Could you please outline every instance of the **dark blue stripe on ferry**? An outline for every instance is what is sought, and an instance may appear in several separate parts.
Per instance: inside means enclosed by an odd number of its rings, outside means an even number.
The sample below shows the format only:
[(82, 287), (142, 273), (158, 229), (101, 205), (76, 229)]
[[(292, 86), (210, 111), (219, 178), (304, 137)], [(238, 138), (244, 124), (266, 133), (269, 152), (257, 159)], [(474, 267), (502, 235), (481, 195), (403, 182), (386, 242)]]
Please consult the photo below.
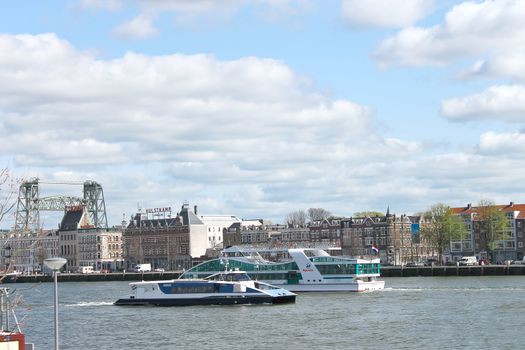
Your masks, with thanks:
[(217, 296), (202, 298), (192, 298), (156, 299), (120, 299), (115, 302), (115, 305), (122, 306), (126, 305), (133, 306), (181, 306), (204, 305), (224, 305), (247, 304), (265, 304), (263, 303), (271, 304), (288, 303), (295, 302), (295, 295), (287, 296), (269, 297), (271, 296), (252, 296), (248, 297), (240, 295), (241, 296), (224, 296), (226, 297)]
[(232, 293), (234, 288), (232, 284), (228, 284), (209, 282), (178, 281), (171, 283), (159, 283), (158, 285), (160, 290), (165, 294), (176, 294), (199, 293)]

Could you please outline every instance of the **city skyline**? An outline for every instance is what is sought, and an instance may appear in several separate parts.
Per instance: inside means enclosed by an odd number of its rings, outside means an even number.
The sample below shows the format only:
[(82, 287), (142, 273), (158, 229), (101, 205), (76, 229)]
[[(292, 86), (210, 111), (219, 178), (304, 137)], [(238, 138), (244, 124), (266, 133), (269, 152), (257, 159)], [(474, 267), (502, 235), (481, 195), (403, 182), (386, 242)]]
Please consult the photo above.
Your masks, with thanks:
[[(231, 0), (217, 3), (202, 0), (144, 1), (61, 0), (52, 3), (6, 4), (0, 16), (0, 123), (0, 161), (18, 178), (37, 177), (46, 182), (96, 181), (103, 185), (110, 226), (118, 224), (139, 208), (178, 207), (186, 201), (206, 214), (231, 214), (246, 218), (258, 217), (281, 223), (289, 212), (318, 206), (343, 217), (358, 211), (386, 211), (413, 214), (441, 201), (455, 208), (486, 199), (499, 203), (520, 202), (525, 190), (519, 183), (525, 166), (523, 159), (525, 102), (523, 67), (525, 52), (520, 45), (525, 37), (525, 4), (515, 0), (458, 1), (406, 0), (396, 2), (383, 0), (295, 0), (257, 1)], [(43, 194), (79, 192), (61, 184), (42, 188)], [(1, 227), (10, 226), (6, 218)]]

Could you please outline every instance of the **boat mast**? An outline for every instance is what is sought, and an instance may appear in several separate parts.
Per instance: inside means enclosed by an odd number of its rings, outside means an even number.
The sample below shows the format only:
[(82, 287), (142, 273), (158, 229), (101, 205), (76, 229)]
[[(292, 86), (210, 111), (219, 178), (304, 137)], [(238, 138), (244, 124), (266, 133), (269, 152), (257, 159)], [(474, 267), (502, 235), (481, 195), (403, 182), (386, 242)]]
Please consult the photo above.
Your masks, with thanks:
[(0, 322), (1, 332), (8, 332), (10, 331), (9, 316), (10, 305), (9, 298), (9, 288), (0, 288)]

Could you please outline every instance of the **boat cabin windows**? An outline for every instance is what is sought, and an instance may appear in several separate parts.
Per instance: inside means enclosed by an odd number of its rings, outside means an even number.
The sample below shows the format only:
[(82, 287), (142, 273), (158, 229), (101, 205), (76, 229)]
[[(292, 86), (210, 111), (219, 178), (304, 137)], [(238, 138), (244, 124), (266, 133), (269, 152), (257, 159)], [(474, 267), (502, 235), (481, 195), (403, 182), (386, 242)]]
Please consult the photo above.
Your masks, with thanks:
[(186, 274), (188, 277), (191, 273), (202, 272), (222, 271), (226, 268), (231, 269), (237, 269), (241, 271), (281, 271), (298, 270), (297, 264), (293, 261), (281, 263), (269, 263), (241, 261), (233, 259), (214, 259), (198, 265), (187, 271)]
[(174, 294), (185, 294), (206, 293), (213, 293), (217, 292), (217, 289), (214, 284), (209, 284), (211, 285), (179, 285), (175, 286), (171, 289), (171, 293)]
[(355, 264), (336, 264), (338, 265), (329, 264), (325, 265), (321, 264), (317, 264), (316, 266), (319, 271), (322, 275), (351, 275), (356, 273), (356, 271)]
[(243, 281), (249, 281), (251, 280), (249, 276), (245, 273), (242, 273), (237, 272), (233, 273), (220, 273), (210, 276), (206, 279), (212, 280), (223, 281), (230, 281), (234, 282)]
[(219, 285), (216, 283), (211, 283), (203, 281), (190, 282), (186, 281), (177, 282), (171, 283), (161, 283), (157, 285), (159, 291), (165, 294), (183, 294), (216, 293), (219, 291)]

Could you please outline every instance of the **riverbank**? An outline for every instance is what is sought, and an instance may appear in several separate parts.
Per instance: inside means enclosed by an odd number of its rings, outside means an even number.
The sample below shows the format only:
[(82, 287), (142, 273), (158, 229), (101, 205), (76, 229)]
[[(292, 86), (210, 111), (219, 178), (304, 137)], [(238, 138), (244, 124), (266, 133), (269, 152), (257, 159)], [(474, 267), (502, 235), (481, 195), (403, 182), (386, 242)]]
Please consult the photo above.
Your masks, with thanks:
[(412, 267), (390, 266), (381, 267), (381, 277), (413, 277), (420, 276), (424, 277), (457, 276), (512, 276), (525, 275), (525, 265), (485, 265), (483, 266), (434, 266)]
[[(177, 279), (183, 271), (171, 271), (169, 272), (146, 272), (142, 273), (126, 272), (104, 273), (92, 273), (88, 274), (72, 273), (60, 273), (58, 276), (58, 282), (84, 282), (117, 281), (141, 281), (162, 280)], [(49, 282), (53, 282), (53, 277), (49, 275), (36, 274), (38, 275), (10, 275), (5, 277), (2, 283), (28, 283)]]
[[(390, 266), (381, 267), (381, 277), (415, 277), (420, 276), (424, 277), (457, 276), (514, 276), (525, 275), (525, 265), (487, 265), (485, 266), (434, 266), (412, 267)], [(139, 281), (164, 280), (175, 279), (179, 277), (182, 271), (170, 271), (168, 272), (152, 272), (136, 273), (132, 272), (102, 273), (83, 274), (75, 273), (60, 273), (57, 279), (61, 282), (120, 281)], [(53, 282), (52, 276), (39, 274), (41, 275), (17, 275), (7, 276), (1, 283), (26, 283)]]

